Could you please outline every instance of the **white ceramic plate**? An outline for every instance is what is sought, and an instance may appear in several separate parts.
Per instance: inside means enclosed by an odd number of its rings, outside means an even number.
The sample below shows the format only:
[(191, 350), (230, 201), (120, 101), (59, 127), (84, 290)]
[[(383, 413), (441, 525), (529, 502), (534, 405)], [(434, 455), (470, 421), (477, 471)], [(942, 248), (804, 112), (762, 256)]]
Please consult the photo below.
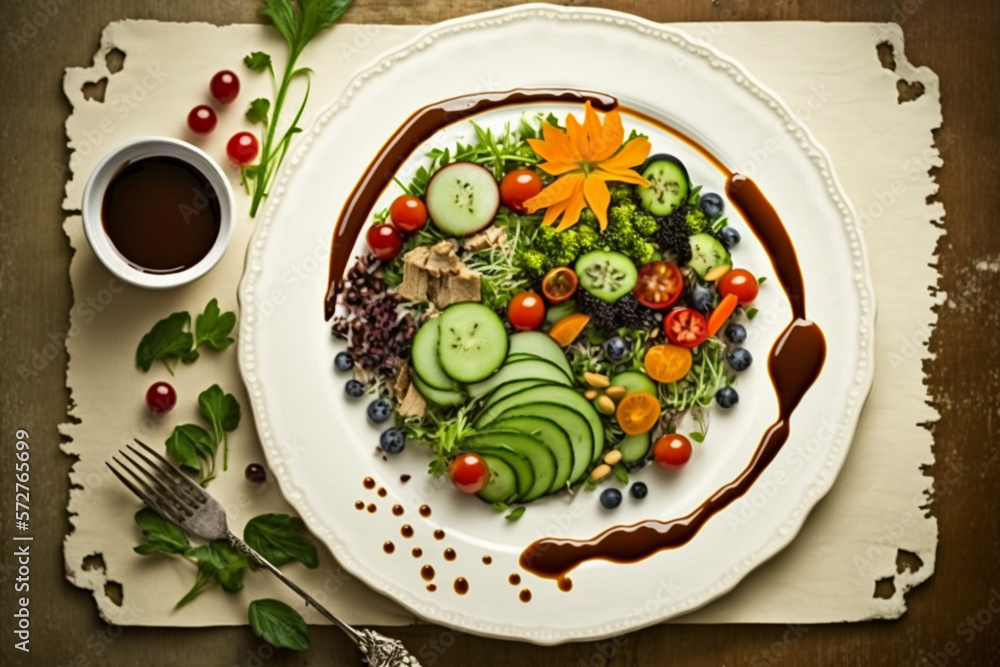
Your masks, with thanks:
[[(693, 610), (734, 587), (743, 576), (790, 542), (813, 506), (830, 488), (847, 452), (872, 376), (873, 299), (863, 247), (853, 214), (824, 152), (784, 105), (731, 60), (682, 33), (622, 14), (531, 5), (446, 22), (431, 28), (364, 71), (303, 138), (273, 192), (250, 247), (241, 293), (240, 362), (268, 463), (290, 502), (346, 569), (422, 617), (474, 633), (546, 644), (615, 635)], [(763, 285), (747, 345), (758, 362), (738, 379), (741, 401), (734, 411), (713, 410), (708, 438), (682, 473), (670, 477), (652, 467), (633, 476), (649, 483), (650, 495), (640, 503), (629, 498), (614, 512), (601, 510), (596, 493), (562, 494), (533, 503), (518, 522), (509, 522), (484, 504), (454, 492), (446, 481), (426, 476), (427, 451), (413, 445), (387, 461), (374, 453), (379, 431), (365, 422), (364, 403), (344, 399), (344, 376), (331, 370), (338, 347), (322, 317), (332, 226), (353, 185), (393, 131), (419, 106), (471, 92), (546, 86), (600, 90), (685, 131), (734, 169), (752, 176), (783, 218), (797, 250), (805, 281), (809, 316), (823, 328), (829, 347), (824, 371), (793, 415), (790, 440), (750, 492), (716, 516), (686, 545), (628, 565), (592, 560), (573, 570), (571, 592), (520, 570), (517, 557), (530, 542), (546, 534), (587, 539), (611, 525), (686, 514), (741, 471), (777, 410), (764, 359), (791, 312), (776, 279)], [(694, 181), (721, 193), (723, 175), (677, 140), (626, 115), (625, 125), (650, 134), (654, 152), (672, 152), (686, 162)], [(739, 219), (744, 241), (736, 251), (737, 262), (761, 275), (775, 276), (766, 254)], [(493, 126), (520, 113), (518, 108), (491, 112), (476, 120)], [(450, 128), (429, 143), (448, 146), (467, 126)], [(435, 568), (433, 593), (420, 573), (425, 564)], [(469, 582), (468, 594), (457, 595), (452, 584), (460, 576)], [(372, 477), (387, 495), (362, 487), (365, 477)], [(419, 162), (413, 158), (400, 168), (404, 181)], [(375, 513), (354, 509), (358, 501), (376, 506)], [(400, 535), (404, 523), (415, 531), (411, 539)], [(532, 591), (529, 604), (519, 600), (523, 588)], [(453, 562), (443, 558), (446, 547), (457, 552)], [(548, 105), (560, 118), (570, 108)], [(425, 503), (433, 510), (428, 518), (417, 513)], [(507, 580), (515, 572), (523, 579), (516, 587)], [(394, 542), (394, 554), (384, 553), (384, 542)], [(390, 512), (397, 503), (405, 509), (401, 517)]]

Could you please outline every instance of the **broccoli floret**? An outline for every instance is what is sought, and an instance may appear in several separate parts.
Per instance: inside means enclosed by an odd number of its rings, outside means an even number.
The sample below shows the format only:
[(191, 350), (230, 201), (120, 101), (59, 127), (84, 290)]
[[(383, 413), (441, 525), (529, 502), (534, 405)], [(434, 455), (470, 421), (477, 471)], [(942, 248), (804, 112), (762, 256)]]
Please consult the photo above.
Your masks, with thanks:
[(659, 229), (659, 224), (653, 216), (644, 211), (637, 211), (633, 218), (633, 223), (638, 233), (645, 237), (650, 237)]
[(581, 224), (574, 228), (577, 232), (578, 241), (580, 253), (582, 254), (601, 247), (602, 243), (601, 233), (598, 231), (595, 217), (595, 225), (587, 225)]
[(582, 209), (578, 225), (585, 225), (596, 228), (599, 224), (596, 214), (589, 208)]
[(547, 258), (545, 254), (537, 250), (526, 250), (517, 255), (519, 265), (535, 279), (541, 279), (547, 270)]
[(641, 264), (651, 260), (655, 251), (651, 238), (657, 230), (659, 226), (656, 220), (646, 212), (638, 208), (634, 200), (628, 199), (610, 207), (608, 213), (608, 226), (602, 235), (603, 245), (627, 255), (636, 263)]
[(709, 228), (710, 222), (706, 216), (699, 207), (693, 206), (688, 206), (685, 216), (685, 220), (688, 230), (689, 235), (699, 234), (705, 231)]
[(637, 211), (636, 205), (632, 200), (627, 200), (610, 206), (608, 212), (608, 228), (616, 227), (620, 229), (627, 227), (631, 228), (633, 224), (632, 219)]
[(616, 183), (609, 187), (611, 206), (634, 200), (633, 199), (633, 188), (629, 185), (621, 183)]

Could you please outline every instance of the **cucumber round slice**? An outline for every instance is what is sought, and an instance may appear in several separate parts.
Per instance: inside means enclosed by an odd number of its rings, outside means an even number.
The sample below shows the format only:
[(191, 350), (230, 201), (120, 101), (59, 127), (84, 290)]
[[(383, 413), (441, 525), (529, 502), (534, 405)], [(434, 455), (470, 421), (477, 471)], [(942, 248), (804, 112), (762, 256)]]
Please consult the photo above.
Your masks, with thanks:
[(482, 457), (490, 472), (488, 484), (477, 494), (481, 499), (490, 503), (508, 503), (518, 496), (518, 478), (514, 469), (507, 461), (484, 453)]
[(429, 386), (421, 380), (419, 376), (414, 373), (411, 379), (413, 383), (422, 396), (430, 403), (440, 406), (455, 406), (460, 405), (466, 402), (467, 398), (465, 394), (459, 391), (437, 389)]
[(681, 161), (669, 154), (656, 154), (647, 159), (642, 168), (641, 174), (651, 185), (637, 188), (642, 207), (655, 216), (667, 216), (671, 214), (687, 201), (690, 191), (690, 180), (686, 169)]
[(732, 263), (730, 252), (713, 236), (706, 233), (692, 235), (689, 239), (692, 251), (692, 258), (689, 262), (689, 266), (702, 278), (712, 269), (718, 266)]
[(447, 375), (438, 360), (438, 354), (440, 331), (440, 317), (428, 320), (419, 328), (414, 337), (411, 349), (411, 357), (415, 376), (422, 380), (423, 384), (433, 389), (449, 392), (455, 392), (458, 388), (457, 383)]
[(612, 303), (631, 292), (637, 280), (637, 270), (631, 259), (622, 253), (611, 251), (592, 251), (581, 256), (574, 266), (581, 287), (594, 296), (608, 303)]
[(447, 307), (439, 317), (440, 337), (438, 342), (437, 357), (443, 371), (451, 378), (466, 385), (486, 379), (499, 369), (506, 357), (508, 349), (508, 338), (503, 322), (493, 310), (481, 304), (472, 302), (463, 302)]
[(499, 186), (492, 173), (482, 166), (467, 162), (458, 162), (447, 165), (436, 172), (427, 185), (425, 199), (429, 215), (434, 224), (444, 232), (457, 236), (466, 236), (477, 232), (488, 226), (496, 216), (500, 202)]
[(649, 454), (652, 443), (651, 433), (647, 432), (642, 434), (628, 435), (621, 441), (617, 447), (622, 455), (621, 461), (626, 464), (632, 464), (643, 460)]

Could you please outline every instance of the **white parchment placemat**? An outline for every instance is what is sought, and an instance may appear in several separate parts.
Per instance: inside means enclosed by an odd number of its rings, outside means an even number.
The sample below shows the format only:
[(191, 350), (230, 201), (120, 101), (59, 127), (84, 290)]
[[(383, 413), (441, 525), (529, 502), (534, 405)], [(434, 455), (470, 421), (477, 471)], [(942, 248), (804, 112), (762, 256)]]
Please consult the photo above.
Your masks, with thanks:
[[(938, 417), (928, 405), (922, 366), (934, 318), (928, 286), (936, 285), (937, 274), (930, 264), (941, 229), (930, 223), (944, 219), (943, 205), (925, 201), (938, 190), (927, 169), (943, 164), (930, 132), (942, 124), (937, 76), (905, 62), (901, 28), (893, 24), (717, 23), (679, 26), (737, 59), (790, 105), (829, 151), (841, 181), (859, 213), (868, 246), (878, 306), (875, 383), (846, 463), (831, 493), (815, 509), (793, 544), (747, 577), (735, 591), (681, 620), (688, 622), (830, 622), (899, 617), (905, 610), (905, 592), (934, 573), (937, 525), (926, 509), (931, 481), (920, 469), (933, 462), (930, 433), (920, 425)], [(73, 422), (60, 427), (70, 439), (63, 451), (77, 459), (72, 470), (69, 509), (73, 529), (64, 542), (68, 580), (93, 592), (101, 616), (114, 624), (189, 626), (244, 624), (248, 600), (263, 597), (291, 598), (278, 581), (256, 574), (241, 595), (208, 592), (177, 613), (172, 607), (194, 580), (190, 564), (133, 554), (138, 533), (131, 518), (138, 506), (104, 466), (104, 461), (132, 436), (161, 445), (175, 424), (196, 420), (196, 394), (216, 382), (248, 408), (234, 349), (208, 354), (170, 378), (160, 364), (144, 375), (134, 367), (135, 344), (155, 321), (178, 309), (198, 312), (215, 296), (224, 309), (237, 310), (236, 291), (253, 222), (236, 170), (230, 172), (241, 215), (233, 245), (219, 266), (194, 285), (161, 293), (124, 286), (107, 273), (86, 244), (79, 216), (83, 185), (98, 160), (118, 143), (142, 135), (174, 136), (196, 143), (225, 166), (225, 140), (245, 125), (241, 116), (248, 100), (269, 94), (267, 78), (246, 74), (239, 101), (221, 114), (218, 128), (205, 139), (186, 130), (187, 111), (208, 98), (208, 80), (220, 68), (244, 72), (241, 56), (255, 49), (283, 55), (286, 49), (271, 27), (121, 21), (108, 25), (92, 67), (67, 69), (63, 88), (74, 109), (66, 123), (72, 173), (66, 189), (64, 228), (75, 251), (70, 268), (74, 299), (67, 339)], [(419, 32), (420, 26), (339, 25), (312, 43), (300, 64), (316, 70), (304, 125), (338, 97), (354, 71)], [(349, 577), (323, 549), (318, 569), (289, 566), (289, 574), (348, 623), (393, 625), (413, 622), (413, 615)], [(230, 436), (230, 470), (212, 483), (212, 492), (223, 500), (237, 533), (250, 517), (266, 512), (292, 512), (274, 484), (251, 486), (241, 474), (248, 462), (264, 462), (249, 413), (239, 429)], [(153, 419), (143, 406), (146, 387), (160, 379), (171, 381), (179, 393), (178, 407), (164, 419)], [(896, 83), (902, 79), (925, 90), (915, 101), (898, 102)], [(766, 142), (736, 167), (748, 175), (768, 156)], [(756, 489), (739, 503), (752, 514), (773, 490)], [(896, 70), (881, 66), (875, 50), (879, 43), (892, 45)], [(321, 620), (307, 609), (309, 622)]]

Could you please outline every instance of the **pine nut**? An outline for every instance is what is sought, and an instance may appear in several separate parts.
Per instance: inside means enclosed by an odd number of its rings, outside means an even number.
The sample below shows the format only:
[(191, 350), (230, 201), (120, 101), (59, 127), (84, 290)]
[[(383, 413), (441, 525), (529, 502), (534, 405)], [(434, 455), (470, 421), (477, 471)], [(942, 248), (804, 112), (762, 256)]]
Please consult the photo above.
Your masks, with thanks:
[(589, 372), (584, 372), (584, 380), (591, 386), (597, 388), (605, 388), (610, 385), (610, 381), (607, 376), (601, 374)]
[(607, 477), (611, 474), (611, 467), (605, 464), (601, 464), (594, 469), (591, 474), (591, 479), (595, 482), (600, 481)]
[(627, 388), (620, 386), (611, 386), (606, 389), (605, 394), (609, 397), (616, 402), (624, 398), (627, 393)]
[(606, 395), (602, 395), (597, 400), (597, 406), (600, 412), (607, 415), (614, 414), (616, 407), (613, 400)]
[(622, 455), (620, 451), (615, 449), (608, 452), (605, 455), (603, 460), (607, 465), (612, 466), (619, 462), (622, 458)]

